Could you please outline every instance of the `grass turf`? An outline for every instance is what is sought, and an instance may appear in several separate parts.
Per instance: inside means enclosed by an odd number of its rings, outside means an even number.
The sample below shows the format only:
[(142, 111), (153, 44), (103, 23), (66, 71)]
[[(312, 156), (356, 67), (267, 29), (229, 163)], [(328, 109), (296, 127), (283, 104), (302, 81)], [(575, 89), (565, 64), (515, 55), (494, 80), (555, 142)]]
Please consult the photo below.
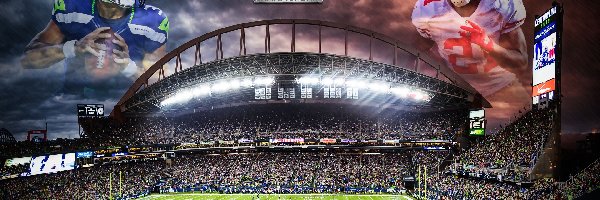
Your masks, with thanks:
[(168, 194), (156, 194), (141, 198), (139, 199), (146, 200), (220, 200), (258, 200), (256, 199), (265, 200), (301, 200), (305, 199), (322, 200), (414, 200), (414, 198), (407, 195), (351, 195), (329, 194), (268, 194), (261, 194), (258, 199), (255, 194), (218, 194), (182, 193), (178, 194), (174, 193)]

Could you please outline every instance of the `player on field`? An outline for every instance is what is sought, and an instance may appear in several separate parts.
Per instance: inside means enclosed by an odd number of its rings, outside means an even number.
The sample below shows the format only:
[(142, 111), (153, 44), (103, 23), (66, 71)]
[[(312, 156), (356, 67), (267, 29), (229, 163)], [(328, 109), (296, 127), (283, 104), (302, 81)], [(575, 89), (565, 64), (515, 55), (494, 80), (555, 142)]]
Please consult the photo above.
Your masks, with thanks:
[(66, 68), (63, 92), (69, 94), (76, 94), (88, 97), (99, 91), (108, 90), (116, 85), (121, 86), (130, 84), (132, 80), (136, 78), (157, 60), (165, 54), (165, 45), (168, 36), (169, 24), (167, 16), (158, 8), (145, 4), (145, 0), (55, 0), (51, 20), (43, 31), (37, 34), (27, 46), (24, 56), (21, 62), (24, 68), (46, 68), (63, 60)]
[(433, 53), (443, 59), (451, 69), (457, 73), (490, 101), (493, 107), (502, 109), (510, 114), (518, 112), (525, 105), (529, 104), (530, 96), (514, 74), (521, 74), (526, 69), (528, 60), (526, 50), (526, 42), (523, 32), (520, 27), (524, 22), (526, 14), (522, 0), (417, 0), (412, 15), (412, 22), (421, 36), (434, 42)]

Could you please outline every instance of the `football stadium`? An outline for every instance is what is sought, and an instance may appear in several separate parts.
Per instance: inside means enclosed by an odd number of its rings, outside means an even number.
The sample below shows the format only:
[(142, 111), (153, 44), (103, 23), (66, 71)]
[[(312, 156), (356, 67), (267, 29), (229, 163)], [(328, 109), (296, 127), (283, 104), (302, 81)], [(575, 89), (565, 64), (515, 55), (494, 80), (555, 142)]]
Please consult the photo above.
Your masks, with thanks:
[[(281, 0), (184, 1), (176, 3), (157, 0), (55, 0), (51, 3), (39, 1), (36, 8), (51, 8), (50, 23), (32, 26), (22, 53), (14, 54), (22, 66), (21, 72), (5, 82), (13, 84), (0, 92), (12, 106), (1, 103), (3, 115), (0, 122), (0, 159), (0, 199), (118, 199), (169, 200), (205, 199), (210, 200), (318, 199), (333, 200), (499, 199), (593, 199), (600, 194), (600, 159), (596, 131), (575, 142), (563, 139), (571, 124), (563, 118), (574, 114), (563, 110), (570, 97), (563, 80), (571, 80), (563, 68), (571, 67), (563, 47), (563, 18), (568, 19), (562, 3), (550, 2), (535, 4), (514, 0), (416, 0), (407, 5), (395, 1)], [(394, 5), (404, 17), (396, 23), (387, 18), (379, 23), (343, 19), (356, 15), (381, 12)], [(27, 82), (40, 97), (34, 103), (10, 89)], [(564, 149), (566, 143), (575, 143), (576, 154)], [(28, 115), (21, 114), (22, 105), (31, 105)]]

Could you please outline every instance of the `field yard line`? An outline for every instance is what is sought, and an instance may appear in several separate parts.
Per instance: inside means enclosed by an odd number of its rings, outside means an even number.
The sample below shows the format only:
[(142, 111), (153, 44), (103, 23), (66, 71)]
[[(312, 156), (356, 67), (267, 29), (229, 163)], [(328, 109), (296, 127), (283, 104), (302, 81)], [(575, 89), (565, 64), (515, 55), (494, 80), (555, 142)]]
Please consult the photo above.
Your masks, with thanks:
[[(382, 200), (391, 197), (391, 199), (408, 200), (416, 200), (408, 195), (396, 195), (386, 194), (382, 195), (374, 194), (261, 194), (261, 200), (278, 200), (279, 195), (285, 199), (294, 199), (292, 200), (307, 198), (322, 200), (360, 200), (364, 199), (373, 200)], [(145, 200), (168, 200), (172, 199), (179, 200), (185, 200), (190, 198), (195, 199), (229, 200), (249, 200), (257, 194), (223, 194), (201, 193), (163, 193), (147, 196), (140, 199)]]
[[(283, 196), (334, 196), (338, 195), (349, 196), (396, 196), (407, 196), (405, 195), (397, 195), (385, 194), (381, 195), (375, 194), (280, 194)], [(240, 193), (232, 194), (218, 194), (198, 193), (194, 193), (192, 194), (188, 193), (184, 194), (172, 193), (170, 194), (154, 194), (150, 196), (154, 196), (162, 197), (171, 196), (198, 196), (209, 195), (226, 196), (230, 195), (232, 196), (239, 195), (244, 196), (253, 195), (257, 195), (255, 194), (238, 194)]]

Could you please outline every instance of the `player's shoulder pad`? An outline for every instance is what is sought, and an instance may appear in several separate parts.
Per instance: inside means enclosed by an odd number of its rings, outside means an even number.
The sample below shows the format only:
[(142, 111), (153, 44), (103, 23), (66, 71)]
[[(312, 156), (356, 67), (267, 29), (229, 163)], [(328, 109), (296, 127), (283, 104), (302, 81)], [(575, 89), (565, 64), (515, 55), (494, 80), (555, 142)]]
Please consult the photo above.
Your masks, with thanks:
[(53, 3), (53, 10), (52, 14), (54, 15), (57, 13), (75, 13), (92, 14), (92, 1), (78, 0), (54, 0)]
[(161, 43), (165, 42), (168, 36), (169, 28), (169, 20), (166, 14), (160, 9), (154, 6), (150, 5), (146, 5), (142, 8), (137, 8), (134, 12), (134, 18), (131, 23), (130, 26), (132, 33), (146, 36), (151, 40)]
[(137, 24), (147, 26), (161, 32), (168, 33), (169, 25), (169, 20), (166, 14), (160, 9), (154, 6), (150, 5), (146, 5), (142, 8), (137, 8), (135, 12), (135, 17), (134, 21), (136, 25)]
[(430, 18), (444, 13), (447, 11), (448, 7), (446, 0), (418, 0), (415, 4), (415, 6), (413, 12), (413, 19), (414, 17), (425, 18)]
[(52, 19), (56, 21), (58, 24), (62, 24), (79, 23), (86, 24), (90, 22), (93, 18), (92, 7), (92, 1), (72, 0), (54, 0), (53, 4), (52, 13)]

